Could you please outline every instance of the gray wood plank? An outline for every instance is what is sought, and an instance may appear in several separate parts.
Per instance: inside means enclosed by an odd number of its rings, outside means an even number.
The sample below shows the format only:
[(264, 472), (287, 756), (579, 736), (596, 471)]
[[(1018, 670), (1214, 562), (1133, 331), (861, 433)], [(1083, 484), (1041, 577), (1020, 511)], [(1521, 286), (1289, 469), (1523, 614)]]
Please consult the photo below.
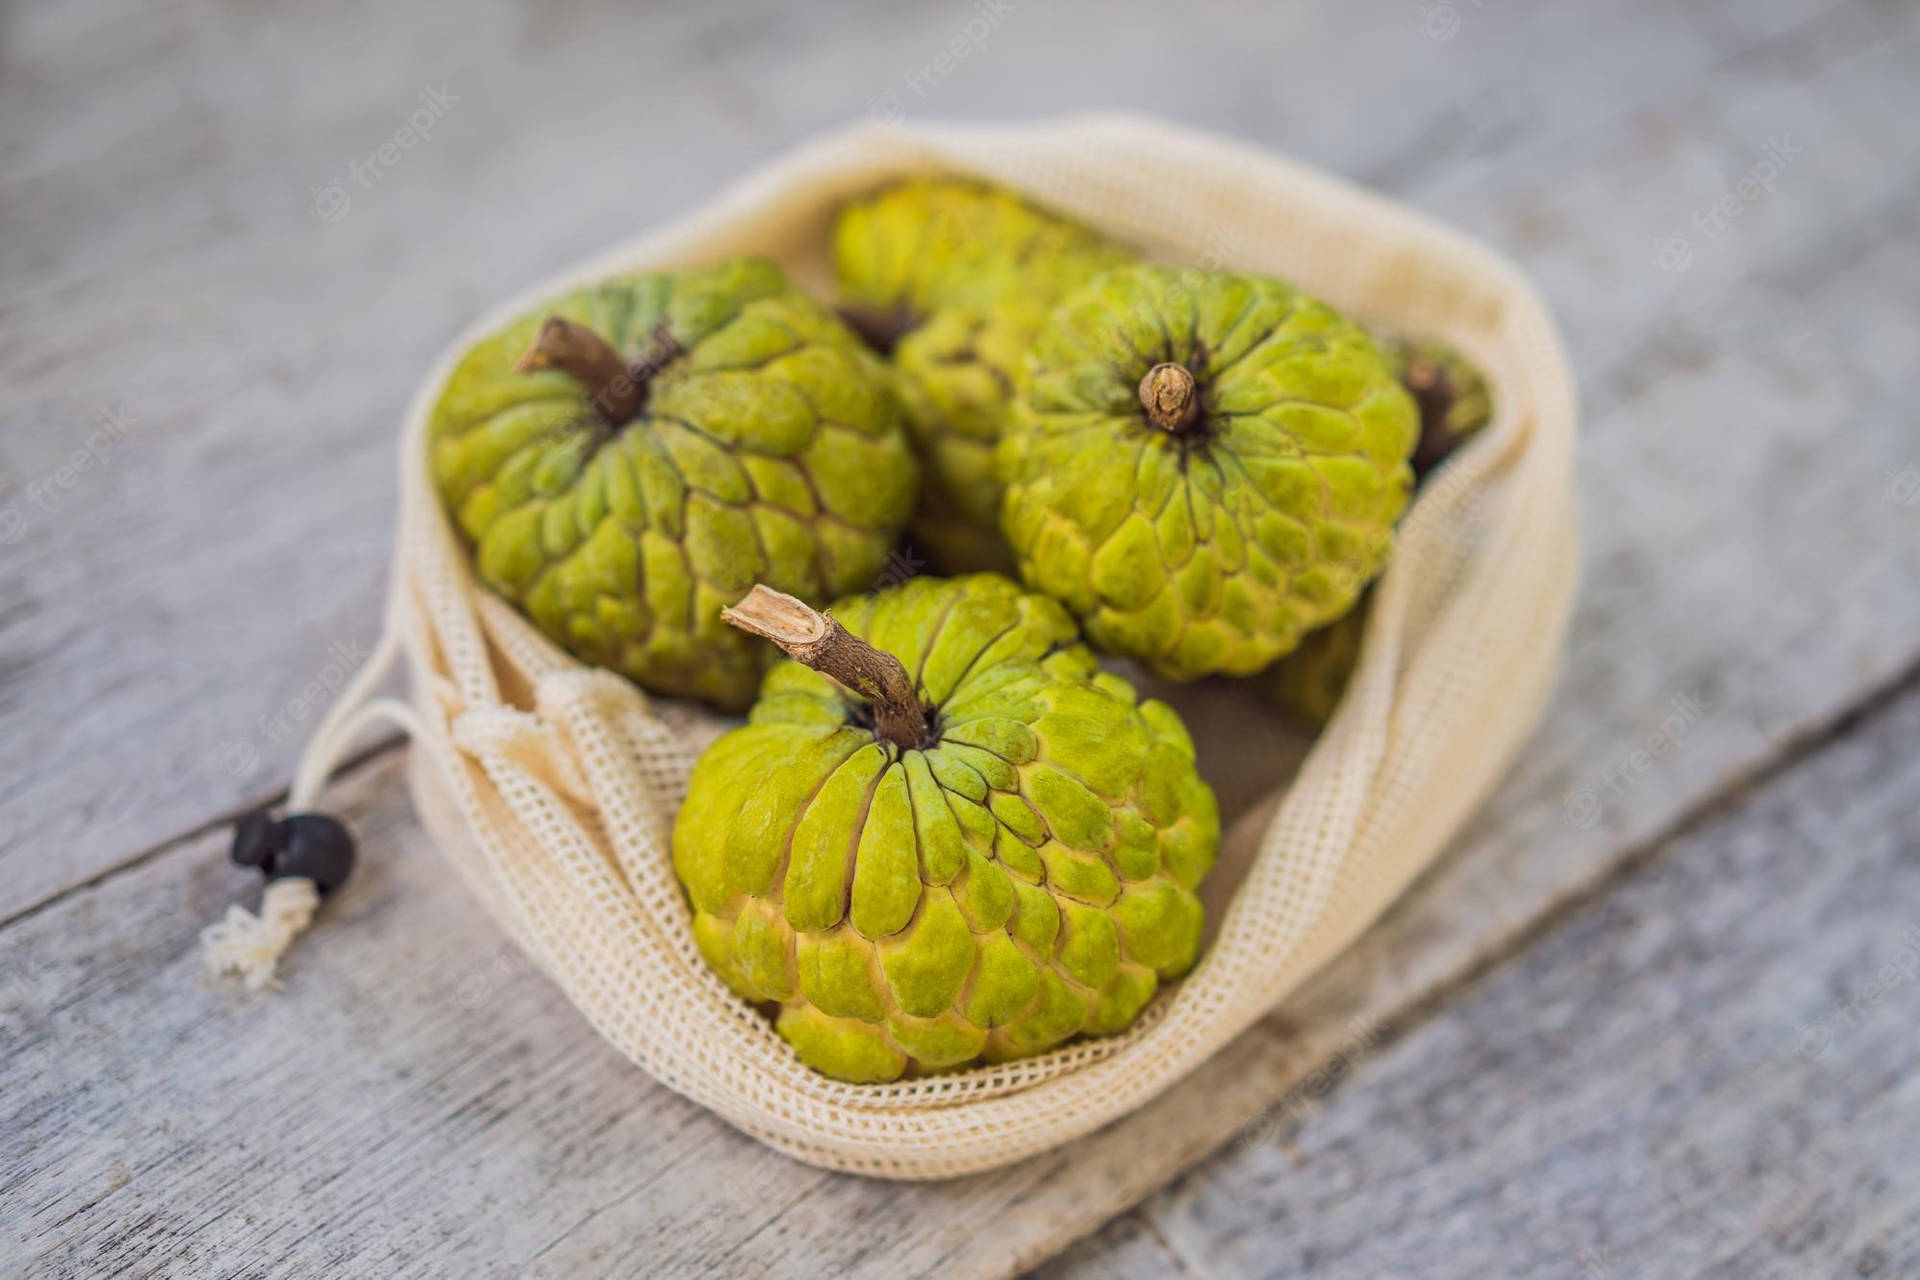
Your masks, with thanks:
[[(416, 376), (444, 340), (493, 299), (690, 204), (808, 133), (861, 115), (1022, 117), (1115, 102), (1247, 136), (1410, 192), (1492, 156), (1544, 152), (1816, 13), (1826, 0), (1724, 0), (1677, 15), (1650, 0), (1604, 12), (1566, 3), (1507, 14), (1459, 5), (1459, 29), (1436, 41), (1412, 5), (1277, 7), (1215, 1), (1200, 20), (1156, 25), (1153, 5), (1012, 4), (949, 73), (926, 71), (975, 16), (972, 7), (665, 3), (634, 24), (612, 7), (525, 12), (504, 0), (452, 8), (357, 1), (304, 12), (240, 13), (208, 0), (173, 6), (44, 2), (8, 7), (0, 89), (0, 321), (0, 555), (0, 920), (282, 785), (323, 695), (373, 637), (392, 514), (391, 432)], [(379, 153), (422, 110), (426, 140)], [(1442, 210), (1486, 215), (1484, 203), (1436, 194)], [(1525, 210), (1507, 210), (1486, 226), (1498, 239)]]
[(1105, 1280), (1205, 1280), (1161, 1235), (1155, 1219), (1137, 1209), (1115, 1219), (1093, 1236), (1078, 1242), (1028, 1274), (1036, 1276), (1098, 1275)]
[(1035, 1276), (1042, 1280), (1150, 1273), (1272, 1280), (1312, 1276), (1417, 1276), (1432, 1280), (1491, 1276), (1788, 1278), (1920, 1275), (1920, 1040), (1920, 807), (1920, 691), (1914, 692), (1666, 853), (1481, 984), (1447, 1012), (1360, 1061), (1329, 1098), (1283, 1113)]
[[(365, 873), (289, 966), (289, 993), (256, 1001), (191, 980), (190, 939), (245, 880), (219, 865), (218, 835), (172, 847), (20, 919), (0, 935), (9, 1004), (0, 1238), (44, 1252), (41, 1269), (335, 1274), (997, 1273), (1032, 1263), (1204, 1155), (1363, 1028), (1411, 1018), (1422, 1002), (1498, 954), (1545, 912), (1840, 711), (1901, 676), (1920, 636), (1920, 546), (1911, 509), (1887, 489), (1911, 447), (1912, 374), (1896, 341), (1910, 321), (1916, 141), (1906, 127), (1902, 58), (1911, 61), (1911, 18), (1852, 4), (1710, 73), (1727, 34), (1684, 25), (1646, 61), (1655, 69), (1645, 98), (1589, 104), (1584, 116), (1547, 93), (1552, 73), (1515, 60), (1529, 44), (1614, 57), (1622, 82), (1663, 18), (1624, 35), (1598, 11), (1574, 18), (1474, 11), (1451, 42), (1397, 26), (1413, 52), (1385, 56), (1415, 87), (1435, 57), (1527, 68), (1539, 110), (1521, 109), (1509, 135), (1437, 143), (1455, 162), (1423, 169), (1431, 147), (1370, 150), (1359, 162), (1389, 181), (1405, 170), (1429, 201), (1509, 244), (1548, 282), (1588, 379), (1592, 428), (1582, 459), (1591, 536), (1589, 587), (1566, 685), (1536, 746), (1456, 854), (1386, 923), (1284, 1012), (1145, 1113), (1049, 1159), (937, 1187), (904, 1187), (826, 1176), (768, 1155), (631, 1071), (502, 946), (422, 845), (383, 762), (342, 793), (369, 850)], [(1708, 205), (1751, 164), (1747, 125), (1787, 101), (1807, 155), (1786, 184), (1676, 277), (1653, 262), (1653, 238)], [(1248, 130), (1321, 147), (1409, 126), (1401, 99)], [(1631, 755), (1686, 692), (1712, 705), (1678, 750), (1636, 769)], [(1565, 798), (1584, 787), (1598, 810), (1585, 826)], [(1808, 329), (1781, 333), (1770, 317), (1790, 313)], [(1693, 50), (1685, 75), (1664, 49)]]

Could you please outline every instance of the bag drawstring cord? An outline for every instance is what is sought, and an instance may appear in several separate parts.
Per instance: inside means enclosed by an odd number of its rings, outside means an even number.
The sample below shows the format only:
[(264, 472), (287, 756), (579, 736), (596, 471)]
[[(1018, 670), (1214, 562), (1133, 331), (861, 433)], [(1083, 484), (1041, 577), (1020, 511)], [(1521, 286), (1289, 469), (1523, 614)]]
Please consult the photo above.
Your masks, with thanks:
[(201, 932), (202, 955), (213, 972), (238, 974), (250, 991), (275, 986), (277, 964), (297, 936), (309, 926), (322, 898), (342, 886), (353, 868), (353, 838), (335, 817), (309, 810), (356, 739), (368, 726), (384, 720), (416, 740), (424, 729), (413, 709), (398, 698), (372, 696), (399, 660), (403, 647), (397, 586), (388, 601), (381, 632), (372, 652), (325, 714), (298, 761), (287, 798), (285, 817), (276, 820), (264, 811), (249, 815), (236, 825), (231, 857), (237, 864), (258, 867), (268, 878), (257, 915), (236, 904)]

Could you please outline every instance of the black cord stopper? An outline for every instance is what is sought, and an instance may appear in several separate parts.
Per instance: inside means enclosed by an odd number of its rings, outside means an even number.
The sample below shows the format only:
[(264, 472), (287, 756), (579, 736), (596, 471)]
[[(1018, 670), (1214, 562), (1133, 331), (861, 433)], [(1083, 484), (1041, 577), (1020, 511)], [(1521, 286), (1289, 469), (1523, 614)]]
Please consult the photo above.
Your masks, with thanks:
[(323, 898), (345, 883), (355, 863), (355, 843), (345, 826), (332, 816), (320, 813), (294, 813), (276, 821), (263, 811), (248, 815), (236, 825), (230, 858), (238, 865), (258, 867), (269, 880), (298, 876), (312, 880)]

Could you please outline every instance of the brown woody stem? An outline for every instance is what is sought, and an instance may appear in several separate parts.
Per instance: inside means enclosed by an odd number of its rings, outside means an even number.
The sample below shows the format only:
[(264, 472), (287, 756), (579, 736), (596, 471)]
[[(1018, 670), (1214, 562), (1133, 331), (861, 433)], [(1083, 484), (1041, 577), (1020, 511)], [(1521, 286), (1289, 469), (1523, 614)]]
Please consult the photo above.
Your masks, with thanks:
[(514, 365), (515, 372), (525, 373), (552, 368), (565, 372), (581, 383), (597, 411), (609, 426), (620, 427), (638, 415), (645, 403), (648, 382), (680, 349), (663, 324), (654, 327), (654, 349), (643, 362), (630, 366), (613, 346), (591, 328), (554, 315), (544, 322), (535, 340)]
[(1141, 381), (1138, 392), (1141, 403), (1153, 425), (1171, 434), (1179, 435), (1189, 429), (1199, 417), (1200, 399), (1196, 381), (1191, 371), (1181, 364), (1169, 362), (1155, 365)]
[(817, 611), (799, 599), (758, 584), (737, 604), (722, 611), (722, 617), (734, 627), (771, 640), (791, 657), (868, 700), (873, 710), (875, 732), (879, 737), (907, 750), (927, 747), (933, 720), (902, 663), (895, 657), (855, 637), (834, 619)]

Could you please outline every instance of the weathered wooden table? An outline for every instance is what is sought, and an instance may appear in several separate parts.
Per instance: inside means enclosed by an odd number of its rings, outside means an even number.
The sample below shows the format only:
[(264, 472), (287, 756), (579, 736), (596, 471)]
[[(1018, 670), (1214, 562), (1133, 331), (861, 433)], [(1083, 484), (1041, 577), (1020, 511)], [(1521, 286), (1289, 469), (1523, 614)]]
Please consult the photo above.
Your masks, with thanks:
[[(14, 4), (0, 45), (0, 1271), (33, 1275), (998, 1275), (1037, 1263), (1062, 1276), (1581, 1277), (1920, 1276), (1920, 129), (1920, 12), (1903, 3), (1413, 0), (1342, 4), (816, 3), (403, 6), (359, 0), (268, 15), (250, 5)], [(249, 996), (199, 973), (194, 934), (250, 885), (224, 858), (231, 817), (276, 796), (319, 705), (374, 636), (392, 519), (391, 431), (422, 365), (484, 303), (682, 208), (809, 133), (859, 115), (1018, 117), (1116, 103), (1239, 135), (1339, 170), (1474, 230), (1533, 271), (1562, 318), (1583, 384), (1586, 584), (1565, 680), (1536, 742), (1454, 851), (1360, 945), (1220, 1058), (1141, 1114), (1049, 1158), (949, 1185), (899, 1186), (824, 1174), (771, 1155), (627, 1066), (514, 953), (425, 842), (399, 785), (402, 752), (375, 748), (335, 793), (360, 835), (364, 869), (286, 966), (284, 994)]]

